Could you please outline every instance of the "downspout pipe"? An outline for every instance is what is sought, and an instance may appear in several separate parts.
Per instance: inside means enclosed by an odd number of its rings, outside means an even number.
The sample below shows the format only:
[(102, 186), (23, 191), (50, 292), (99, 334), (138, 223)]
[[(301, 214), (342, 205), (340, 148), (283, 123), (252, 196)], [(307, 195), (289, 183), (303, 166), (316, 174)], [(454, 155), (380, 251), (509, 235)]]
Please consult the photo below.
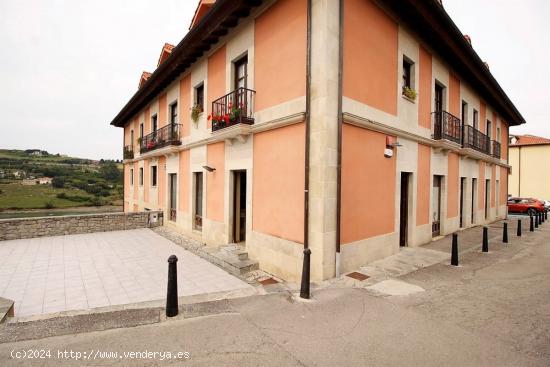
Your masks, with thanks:
[(338, 126), (337, 131), (337, 171), (336, 216), (336, 245), (335, 268), (335, 276), (339, 278), (340, 274), (341, 237), (341, 187), (342, 177), (341, 173), (342, 155), (342, 139), (343, 117), (343, 109), (342, 105), (343, 101), (343, 58), (344, 24), (343, 20), (344, 14), (344, 0), (339, 0), (339, 33), (338, 78), (338, 111), (337, 122)]
[(304, 171), (305, 175), (304, 180), (304, 213), (303, 236), (304, 245), (303, 256), (303, 266), (301, 280), (300, 297), (306, 299), (310, 299), (310, 273), (311, 261), (310, 263), (311, 251), (309, 248), (309, 182), (310, 160), (310, 128), (311, 72), (311, 34), (312, 0), (307, 0), (307, 30), (306, 53), (306, 103), (305, 126), (305, 150)]
[(125, 132), (123, 127), (123, 160), (122, 158), (123, 166), (123, 185), (122, 183), (123, 189), (123, 201), (122, 212), (125, 212), (125, 178), (126, 174), (125, 171), (124, 156), (125, 138)]
[(306, 63), (306, 102), (305, 125), (305, 155), (304, 168), (305, 172), (304, 189), (304, 222), (303, 233), (304, 249), (309, 249), (309, 183), (310, 161), (310, 122), (311, 88), (311, 39), (312, 5), (311, 0), (307, 0), (307, 20)]

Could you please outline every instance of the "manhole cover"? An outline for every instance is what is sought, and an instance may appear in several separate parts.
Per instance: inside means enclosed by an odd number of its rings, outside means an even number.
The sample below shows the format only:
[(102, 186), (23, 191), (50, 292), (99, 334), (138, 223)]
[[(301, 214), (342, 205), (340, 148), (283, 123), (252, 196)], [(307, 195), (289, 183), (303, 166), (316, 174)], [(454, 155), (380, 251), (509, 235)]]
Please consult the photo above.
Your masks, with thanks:
[(276, 284), (279, 282), (271, 277), (260, 281), (258, 282), (262, 284), (263, 285), (269, 285)]
[(366, 275), (358, 272), (354, 272), (347, 274), (347, 276), (357, 280), (361, 281), (365, 280), (369, 278), (370, 277)]

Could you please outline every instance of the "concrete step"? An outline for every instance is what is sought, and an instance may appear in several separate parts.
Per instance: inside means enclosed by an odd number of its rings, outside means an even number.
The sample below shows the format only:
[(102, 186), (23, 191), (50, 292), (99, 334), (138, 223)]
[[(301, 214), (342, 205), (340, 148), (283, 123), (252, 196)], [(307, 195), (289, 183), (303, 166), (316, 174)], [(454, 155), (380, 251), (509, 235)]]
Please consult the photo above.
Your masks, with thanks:
[(226, 253), (230, 256), (235, 255), (233, 256), (237, 256), (239, 260), (248, 260), (248, 253), (243, 246), (236, 244), (232, 244), (225, 246), (221, 246), (220, 249), (221, 251)]
[(10, 300), (0, 297), (0, 324), (6, 322), (9, 317), (13, 317), (14, 315), (14, 302)]
[(191, 252), (220, 267), (230, 273), (237, 276), (242, 276), (252, 271), (260, 269), (258, 263), (248, 258), (248, 253), (243, 246), (236, 244), (223, 245), (218, 247), (207, 246), (184, 235), (166, 227), (156, 227), (153, 231), (179, 245)]

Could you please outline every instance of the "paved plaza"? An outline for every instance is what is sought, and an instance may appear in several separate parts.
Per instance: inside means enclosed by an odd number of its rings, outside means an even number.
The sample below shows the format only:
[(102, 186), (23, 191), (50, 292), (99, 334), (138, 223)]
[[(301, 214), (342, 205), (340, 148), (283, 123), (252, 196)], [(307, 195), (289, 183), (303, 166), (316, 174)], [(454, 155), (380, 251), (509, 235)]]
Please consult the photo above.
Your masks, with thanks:
[(167, 259), (172, 253), (178, 257), (178, 288), (180, 296), (186, 296), (243, 289), (251, 286), (148, 229), (133, 230), (4, 241), (0, 242), (0, 296), (15, 301), (15, 316), (26, 316), (52, 313), (71, 310), (85, 310), (100, 307), (159, 300), (166, 298), (167, 272)]

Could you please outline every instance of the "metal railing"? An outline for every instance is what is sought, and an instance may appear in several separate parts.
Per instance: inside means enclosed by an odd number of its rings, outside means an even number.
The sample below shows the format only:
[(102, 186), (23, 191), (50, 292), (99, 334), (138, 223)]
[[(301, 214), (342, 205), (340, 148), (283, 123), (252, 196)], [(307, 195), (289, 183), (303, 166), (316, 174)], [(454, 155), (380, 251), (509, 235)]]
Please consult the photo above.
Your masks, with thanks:
[(245, 124), (252, 125), (254, 122), (253, 114), (254, 110), (254, 99), (255, 91), (241, 87), (212, 102), (212, 113), (210, 117), (212, 120), (212, 132), (216, 131), (238, 124)]
[(501, 156), (501, 144), (498, 142), (493, 140), (492, 143), (492, 153), (493, 157), (499, 158), (500, 160)]
[(455, 116), (445, 111), (437, 111), (432, 113), (434, 121), (434, 139), (437, 140), (445, 139), (459, 144), (461, 143), (461, 120)]
[(491, 154), (490, 149), (490, 139), (489, 137), (473, 127), (466, 124), (463, 128), (463, 147), (470, 148), (489, 155)]
[(132, 159), (134, 158), (134, 154), (133, 147), (132, 145), (126, 145), (128, 146), (124, 146), (123, 151), (123, 159)]
[(167, 146), (172, 145), (181, 145), (180, 129), (181, 125), (177, 124), (169, 124), (159, 129), (154, 132), (143, 137), (140, 142), (140, 153), (144, 153)]

